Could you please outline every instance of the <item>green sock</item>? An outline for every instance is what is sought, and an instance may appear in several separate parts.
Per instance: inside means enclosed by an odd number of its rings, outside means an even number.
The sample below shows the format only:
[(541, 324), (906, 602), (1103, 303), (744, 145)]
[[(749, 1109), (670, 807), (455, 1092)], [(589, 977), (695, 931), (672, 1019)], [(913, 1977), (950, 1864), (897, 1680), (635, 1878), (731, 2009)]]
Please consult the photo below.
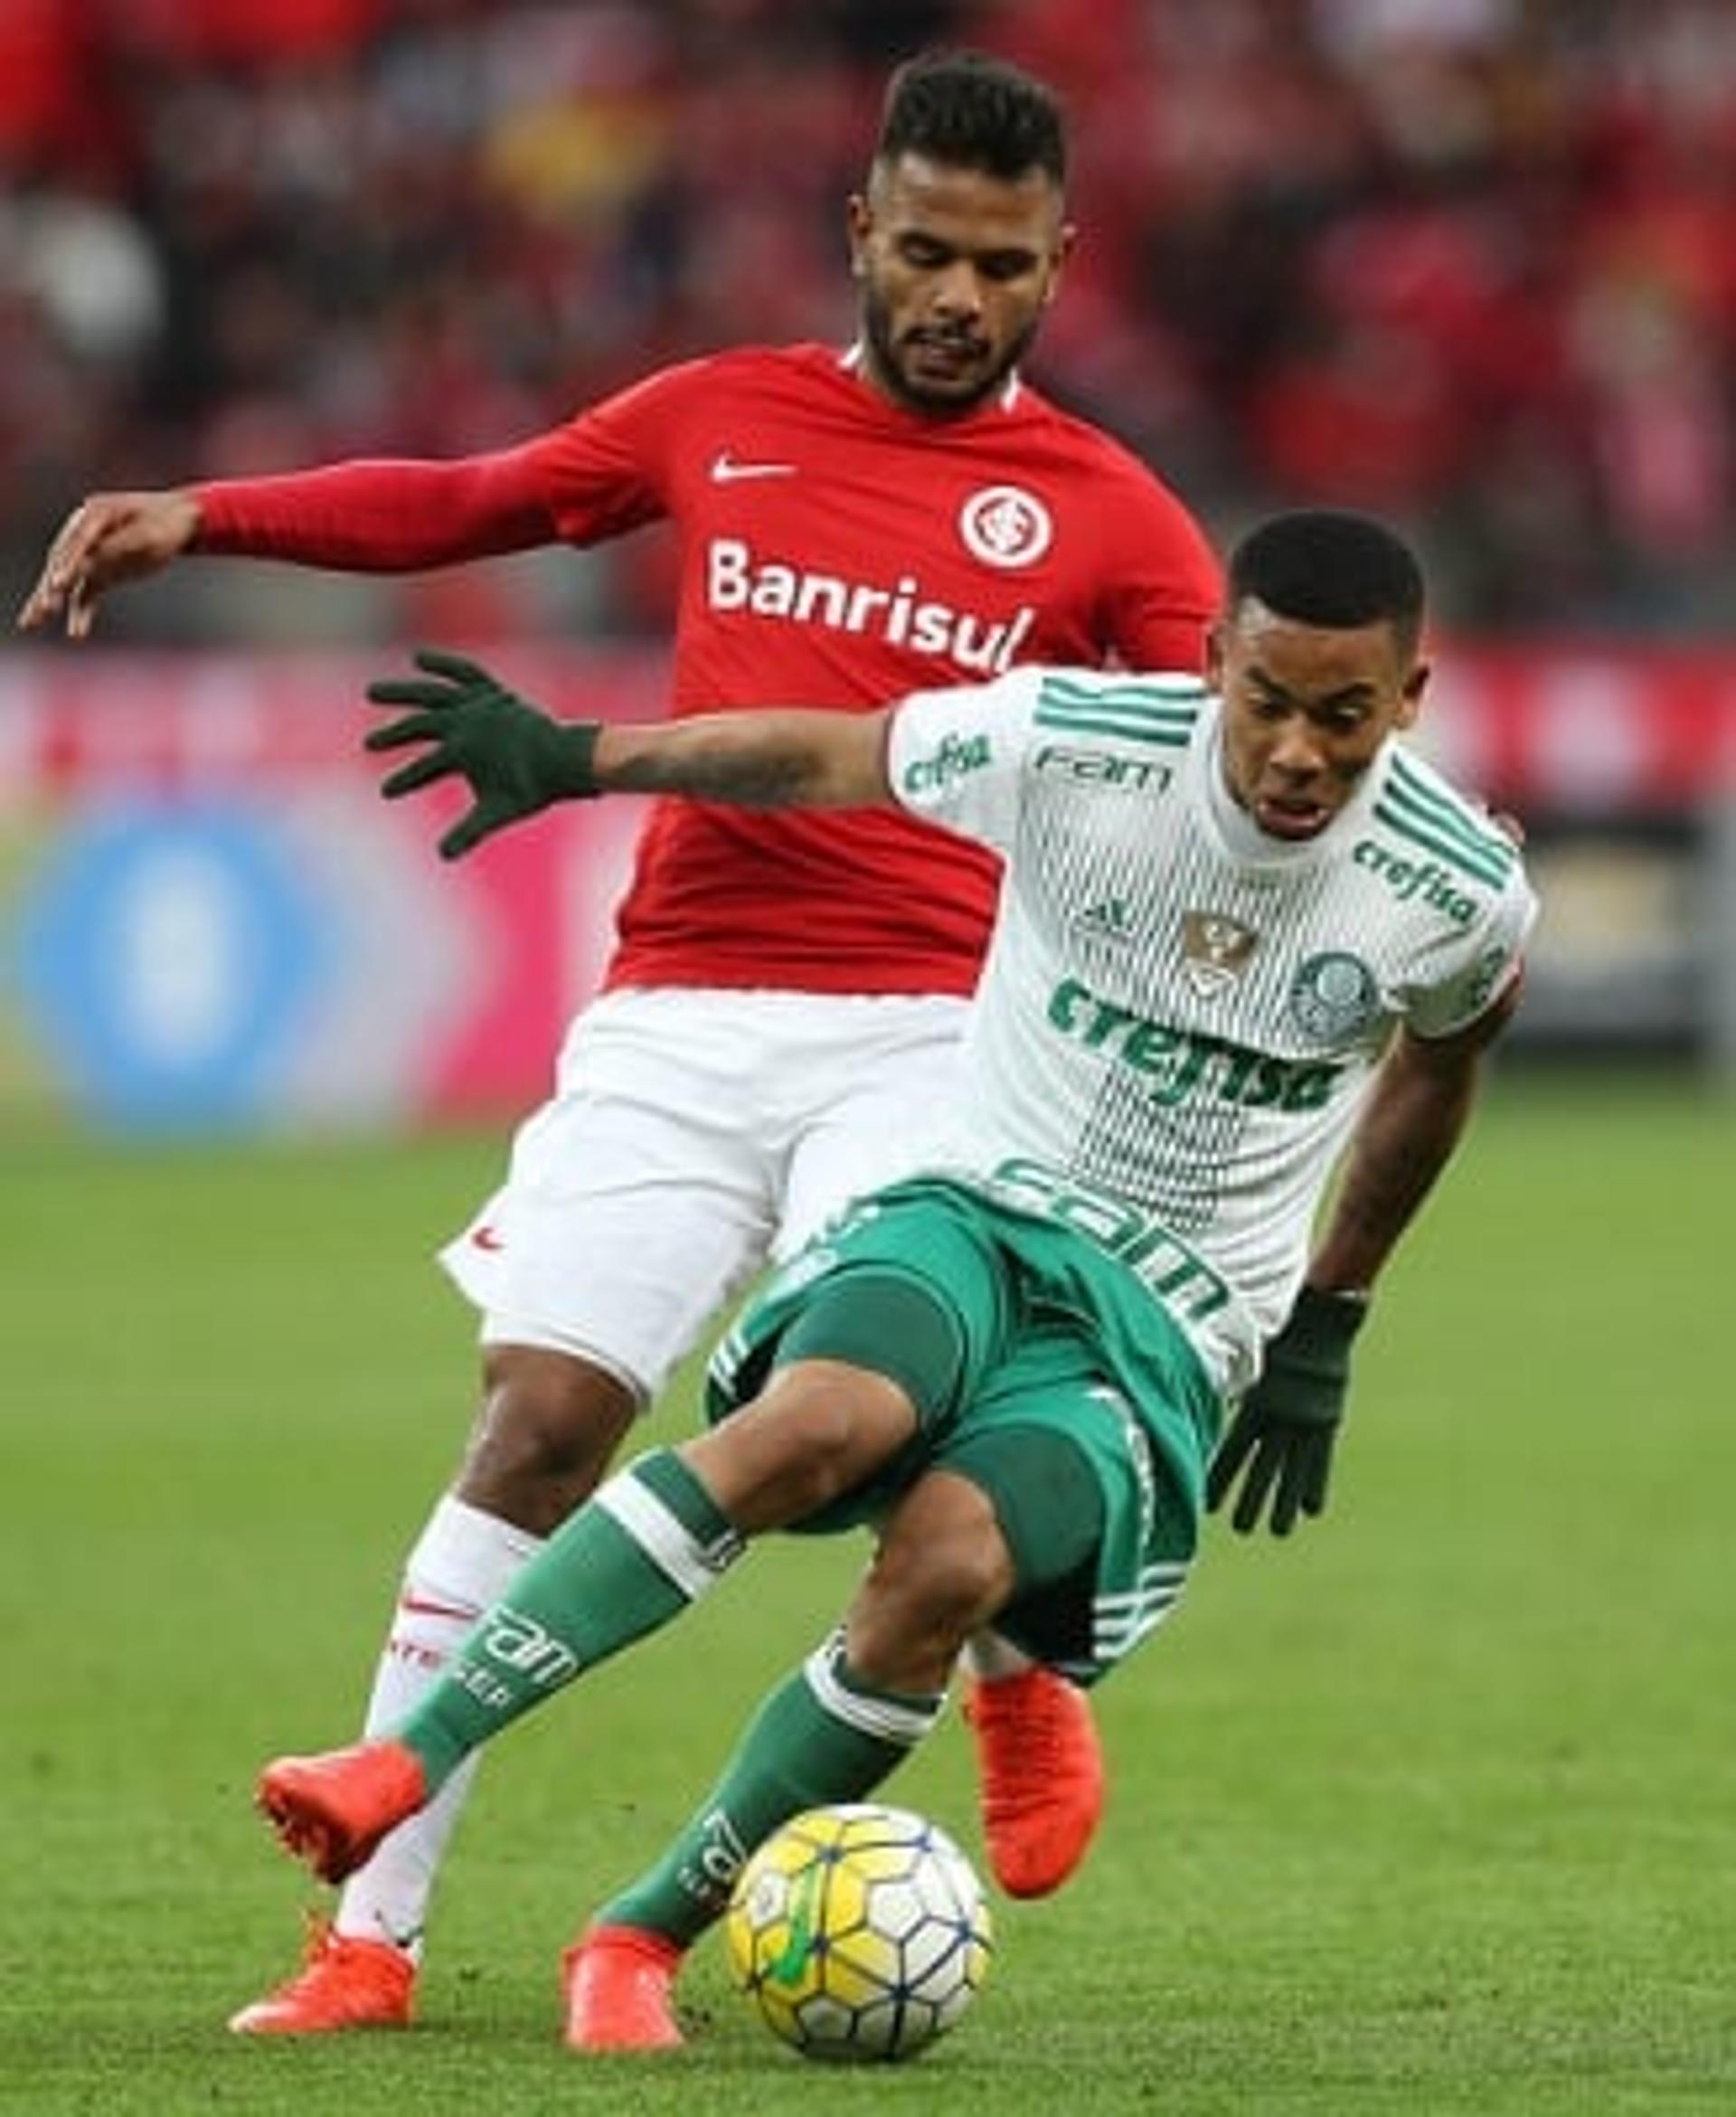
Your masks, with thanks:
[(601, 1486), (520, 1570), (503, 1596), (484, 1611), (441, 1678), (393, 1732), (422, 1762), (431, 1794), (469, 1752), (590, 1668), (680, 1613), (714, 1582), (742, 1549), (741, 1541), (693, 1471), (670, 1450), (643, 1455)]
[(944, 1696), (912, 1697), (873, 1691), (850, 1673), (835, 1637), (817, 1650), (763, 1702), (718, 1782), (654, 1866), (596, 1914), (596, 1923), (632, 1924), (689, 1945), (726, 1907), (733, 1881), (750, 1852), (787, 1819), (810, 1806), (862, 1799), (882, 1781), (933, 1726)]

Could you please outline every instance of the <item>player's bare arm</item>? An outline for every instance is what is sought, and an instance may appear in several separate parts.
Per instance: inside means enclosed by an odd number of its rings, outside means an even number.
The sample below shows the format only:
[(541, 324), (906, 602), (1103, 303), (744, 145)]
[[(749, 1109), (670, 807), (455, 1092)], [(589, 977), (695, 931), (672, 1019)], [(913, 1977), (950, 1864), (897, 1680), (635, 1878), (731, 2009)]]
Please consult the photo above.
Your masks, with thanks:
[(451, 777), (463, 780), (475, 798), (471, 808), (439, 842), (443, 857), (458, 858), (495, 831), (561, 800), (589, 799), (609, 791), (667, 794), (752, 807), (863, 807), (891, 799), (885, 769), (887, 713), (846, 714), (791, 709), (707, 715), (646, 727), (561, 721), (508, 690), (480, 664), (440, 650), (422, 649), (415, 656), (419, 676), (381, 680), (367, 687), (371, 703), (401, 711), (364, 740), (375, 754), (413, 749), (417, 753), (382, 781), (382, 795), (395, 799)]
[(1473, 1107), (1483, 1054), (1511, 1017), (1518, 998), (1518, 980), (1465, 1031), (1429, 1040), (1401, 1027), (1383, 1061), (1357, 1124), (1335, 1204), (1289, 1316), (1267, 1347), (1261, 1375), (1242, 1400), (1207, 1472), (1207, 1505), (1215, 1512), (1234, 1494), (1231, 1526), (1245, 1536), (1267, 1520), (1274, 1536), (1287, 1536), (1301, 1516), (1317, 1517), (1325, 1508), (1335, 1443), (1347, 1398), (1351, 1349), (1367, 1313), (1369, 1290), (1457, 1147)]
[(886, 712), (850, 714), (788, 709), (769, 709), (755, 713), (705, 715), (654, 726), (608, 725), (599, 730), (593, 759), (598, 783), (602, 791), (670, 793), (746, 807), (866, 807), (890, 799), (886, 771)]
[(1308, 1283), (1319, 1289), (1364, 1290), (1371, 1287), (1453, 1153), (1472, 1111), (1483, 1056), (1516, 1010), (1518, 980), (1467, 1028), (1450, 1036), (1429, 1039), (1401, 1028), (1381, 1068), (1353, 1136), (1337, 1196), (1308, 1270)]
[(91, 494), (71, 512), (53, 540), (37, 580), (16, 616), (22, 630), (45, 630), (62, 624), (68, 638), (80, 640), (90, 635), (100, 598), (112, 587), (156, 573), (192, 547), (199, 532), (202, 511), (191, 490)]

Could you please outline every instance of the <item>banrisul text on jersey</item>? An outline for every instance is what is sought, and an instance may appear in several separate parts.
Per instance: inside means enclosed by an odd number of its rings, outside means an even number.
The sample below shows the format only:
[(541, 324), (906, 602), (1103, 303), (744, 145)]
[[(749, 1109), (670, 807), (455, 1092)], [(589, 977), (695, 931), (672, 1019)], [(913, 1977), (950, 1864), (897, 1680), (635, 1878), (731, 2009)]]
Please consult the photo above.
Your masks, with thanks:
[(1034, 607), (1022, 603), (1008, 619), (991, 619), (923, 594), (918, 576), (903, 572), (888, 586), (758, 557), (744, 539), (713, 537), (707, 548), (707, 605), (713, 613), (738, 611), (856, 635), (866, 635), (948, 659), (967, 674), (1001, 675), (1013, 666), (1037, 615)]

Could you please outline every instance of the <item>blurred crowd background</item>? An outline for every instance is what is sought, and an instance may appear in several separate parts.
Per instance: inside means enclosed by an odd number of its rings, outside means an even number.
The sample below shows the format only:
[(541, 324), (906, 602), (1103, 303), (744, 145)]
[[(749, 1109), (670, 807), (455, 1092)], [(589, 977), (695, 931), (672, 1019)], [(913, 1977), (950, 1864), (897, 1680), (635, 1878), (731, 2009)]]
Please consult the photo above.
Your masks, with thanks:
[[(1269, 505), (1332, 500), (1388, 511), (1423, 544), (1447, 619), (1479, 634), (1706, 636), (1736, 628), (1736, 4), (1722, 0), (0, 0), (0, 589), (17, 600), (57, 520), (85, 487), (256, 473), (348, 454), (458, 454), (514, 441), (664, 361), (731, 342), (848, 335), (852, 306), (840, 232), (844, 196), (859, 184), (888, 62), (929, 42), (979, 44), (1027, 62), (1063, 90), (1073, 118), (1080, 252), (1035, 363), (1037, 379), (1139, 449), (1224, 536)], [(196, 643), (369, 640), (431, 624), (474, 632), (556, 627), (607, 638), (655, 635), (667, 617), (670, 559), (660, 540), (638, 539), (577, 564), (564, 553), (404, 584), (274, 574), (243, 591), (231, 569), (186, 569), (104, 618), (108, 638)]]

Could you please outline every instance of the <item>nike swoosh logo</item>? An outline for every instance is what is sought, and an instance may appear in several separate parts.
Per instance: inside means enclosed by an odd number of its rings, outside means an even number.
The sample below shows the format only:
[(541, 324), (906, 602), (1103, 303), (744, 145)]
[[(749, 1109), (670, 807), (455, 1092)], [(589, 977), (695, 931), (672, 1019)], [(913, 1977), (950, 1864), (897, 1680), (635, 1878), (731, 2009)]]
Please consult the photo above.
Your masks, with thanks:
[(799, 1977), (812, 1952), (814, 1936), (813, 1909), (820, 1884), (819, 1870), (811, 1868), (798, 1879), (790, 1908), (788, 1936), (776, 1959), (767, 1965), (767, 1976), (779, 1982), (791, 1982)]
[(473, 1620), (481, 1613), (478, 1606), (462, 1605), (407, 1592), (401, 1597), (398, 1606), (400, 1610), (410, 1614), (424, 1614), (457, 1620)]
[(720, 452), (712, 461), (709, 473), (712, 482), (722, 484), (734, 481), (796, 475), (797, 466), (788, 462), (738, 461), (725, 449)]

